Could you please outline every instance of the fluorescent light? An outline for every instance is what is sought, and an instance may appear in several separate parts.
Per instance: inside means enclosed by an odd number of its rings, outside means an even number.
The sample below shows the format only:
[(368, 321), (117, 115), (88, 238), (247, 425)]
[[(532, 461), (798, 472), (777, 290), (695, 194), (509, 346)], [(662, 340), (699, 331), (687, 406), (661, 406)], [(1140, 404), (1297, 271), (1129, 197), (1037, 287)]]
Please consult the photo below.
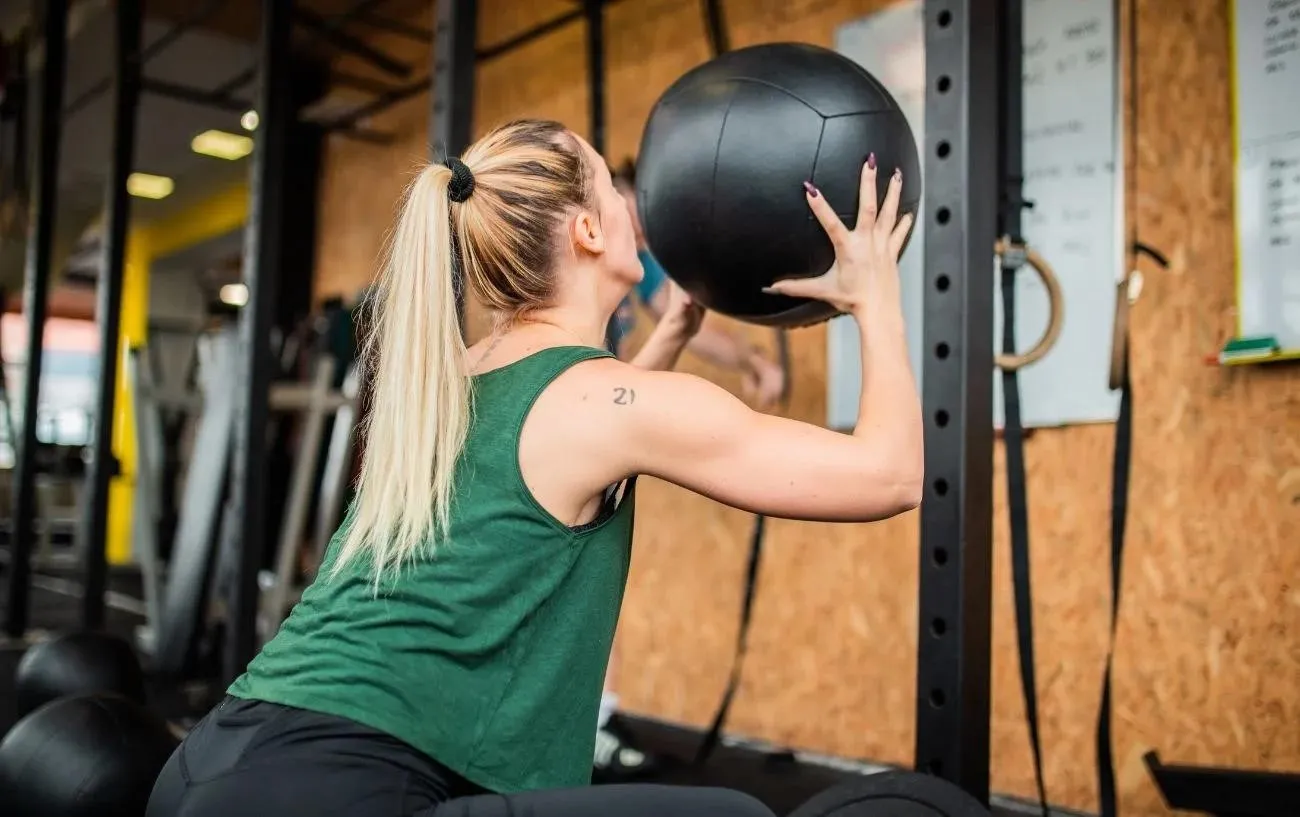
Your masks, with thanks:
[(254, 131), (258, 127), (260, 120), (258, 113), (254, 110), (249, 110), (242, 115), (240, 121), (241, 127), (249, 131)]
[(246, 285), (242, 283), (233, 283), (224, 285), (219, 289), (219, 299), (224, 303), (233, 306), (243, 306), (247, 304), (248, 298), (248, 290)]
[(227, 160), (238, 160), (250, 154), (253, 149), (253, 141), (251, 137), (217, 130), (209, 130), (195, 136), (190, 146), (194, 152), (204, 155)]
[(127, 190), (130, 195), (138, 197), (158, 200), (168, 197), (174, 190), (174, 181), (169, 177), (136, 172), (129, 174), (127, 182)]

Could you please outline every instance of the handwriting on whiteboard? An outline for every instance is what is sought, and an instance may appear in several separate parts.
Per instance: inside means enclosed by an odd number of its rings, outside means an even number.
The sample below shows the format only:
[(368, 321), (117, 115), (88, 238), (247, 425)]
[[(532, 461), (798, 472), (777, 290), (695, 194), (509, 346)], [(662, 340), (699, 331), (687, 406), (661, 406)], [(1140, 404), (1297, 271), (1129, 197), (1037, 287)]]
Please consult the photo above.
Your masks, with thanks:
[(1238, 235), (1238, 309), (1241, 335), (1273, 335), (1285, 350), (1300, 350), (1300, 105), (1283, 102), (1294, 99), (1300, 79), (1300, 0), (1238, 0), (1234, 4), (1234, 96), (1237, 139), (1235, 216)]
[[(1112, 0), (1025, 0), (1022, 75), (1023, 99), (1022, 166), (1025, 198), (1034, 204), (1021, 215), (1022, 236), (1054, 269), (1065, 297), (1064, 324), (1051, 354), (1020, 372), (1022, 420), (1027, 427), (1114, 420), (1119, 404), (1107, 381), (1115, 277), (1121, 268), (1123, 234), (1118, 230), (1117, 101), (1115, 26)], [(837, 49), (856, 60), (888, 87), (902, 107), (919, 145), (925, 145), (926, 62), (922, 2), (899, 2), (836, 30)], [(860, 342), (852, 319), (832, 321), (828, 331), (828, 424), (838, 428), (850, 427), (856, 419), (860, 379)], [(920, 222), (900, 265), (909, 354), (924, 379), (921, 328), (926, 287), (940, 259), (925, 259), (924, 222)], [(1047, 298), (1041, 280), (1025, 268), (1016, 273), (1016, 347), (1024, 352), (1043, 334), (1048, 318)], [(1001, 337), (1001, 298), (994, 292), (995, 338)], [(994, 422), (1001, 423), (1001, 388), (994, 386)], [(972, 191), (972, 201), (993, 202), (996, 191)], [(992, 106), (980, 115), (995, 116)]]
[(1264, 22), (1263, 54), (1266, 60), (1265, 67), (1266, 75), (1286, 72), (1290, 61), (1300, 54), (1300, 0), (1270, 0), (1268, 14)]

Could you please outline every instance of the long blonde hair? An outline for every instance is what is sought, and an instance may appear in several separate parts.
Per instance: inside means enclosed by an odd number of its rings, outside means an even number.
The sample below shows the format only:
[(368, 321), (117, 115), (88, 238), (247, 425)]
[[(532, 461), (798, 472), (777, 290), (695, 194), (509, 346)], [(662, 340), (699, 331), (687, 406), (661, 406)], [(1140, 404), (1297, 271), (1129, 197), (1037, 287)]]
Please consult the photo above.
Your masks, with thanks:
[(473, 176), (472, 193), (460, 203), (448, 197), (453, 171), (444, 163), (426, 165), (407, 186), (379, 279), (370, 299), (371, 325), (361, 352), (371, 390), (369, 413), (363, 422), (364, 452), (354, 502), (332, 573), (363, 555), (371, 560), (376, 588), (386, 572), (395, 572), (424, 549), (431, 554), (439, 538), (447, 535), (455, 484), (455, 467), (471, 424), (471, 389), (457, 298), (455, 269), (459, 265), (461, 285), (491, 311), (511, 317), (548, 304), (554, 293), (554, 265), (562, 220), (572, 207), (591, 204), (591, 171), (576, 138), (557, 122), (522, 119), (497, 128), (470, 147), (460, 159)]

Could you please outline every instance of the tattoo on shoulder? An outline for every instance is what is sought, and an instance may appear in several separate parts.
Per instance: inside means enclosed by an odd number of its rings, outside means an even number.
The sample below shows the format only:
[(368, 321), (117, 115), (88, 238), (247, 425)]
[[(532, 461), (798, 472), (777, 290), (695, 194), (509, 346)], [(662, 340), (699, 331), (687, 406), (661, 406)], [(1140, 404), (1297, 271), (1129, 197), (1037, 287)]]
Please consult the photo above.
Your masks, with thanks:
[(613, 402), (618, 405), (629, 405), (635, 402), (635, 391), (629, 388), (615, 387)]

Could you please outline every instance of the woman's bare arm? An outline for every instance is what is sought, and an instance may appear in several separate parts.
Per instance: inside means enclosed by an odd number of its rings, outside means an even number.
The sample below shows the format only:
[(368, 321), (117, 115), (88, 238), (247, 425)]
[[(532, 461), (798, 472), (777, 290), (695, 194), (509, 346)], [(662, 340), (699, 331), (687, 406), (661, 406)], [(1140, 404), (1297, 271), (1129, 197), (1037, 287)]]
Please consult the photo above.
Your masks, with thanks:
[[(896, 259), (912, 223), (910, 214), (898, 215), (901, 173), (894, 171), (883, 203), (878, 205), (874, 155), (862, 170), (856, 228), (849, 230), (813, 185), (807, 184), (807, 201), (836, 249), (836, 264), (819, 278), (779, 281), (771, 290), (789, 295), (821, 299), (854, 316), (860, 328), (862, 375), (858, 422), (852, 435), (839, 434), (817, 426), (753, 412), (723, 389), (688, 375), (637, 370), (616, 372), (626, 383), (604, 383), (617, 397), (612, 408), (623, 413), (610, 424), (621, 429), (625, 442), (619, 450), (628, 473), (649, 473), (733, 506), (770, 515), (806, 519), (864, 521), (888, 517), (918, 505), (923, 489), (923, 428), (919, 396), (907, 356)], [(615, 375), (613, 368), (604, 368), (601, 376)]]
[[(903, 367), (879, 366), (865, 379), (857, 426), (852, 434), (842, 434), (815, 425), (756, 412), (722, 388), (692, 375), (625, 368), (617, 374), (606, 369), (610, 422), (622, 428), (619, 460), (625, 472), (654, 475), (733, 507), (777, 517), (829, 521), (874, 521), (907, 511), (919, 504), (923, 485), (923, 454), (920, 411), (904, 352), (866, 349), (871, 342), (902, 348), (902, 329), (879, 327), (863, 333), (864, 361), (888, 354), (903, 358)], [(879, 337), (894, 332), (898, 339)]]

